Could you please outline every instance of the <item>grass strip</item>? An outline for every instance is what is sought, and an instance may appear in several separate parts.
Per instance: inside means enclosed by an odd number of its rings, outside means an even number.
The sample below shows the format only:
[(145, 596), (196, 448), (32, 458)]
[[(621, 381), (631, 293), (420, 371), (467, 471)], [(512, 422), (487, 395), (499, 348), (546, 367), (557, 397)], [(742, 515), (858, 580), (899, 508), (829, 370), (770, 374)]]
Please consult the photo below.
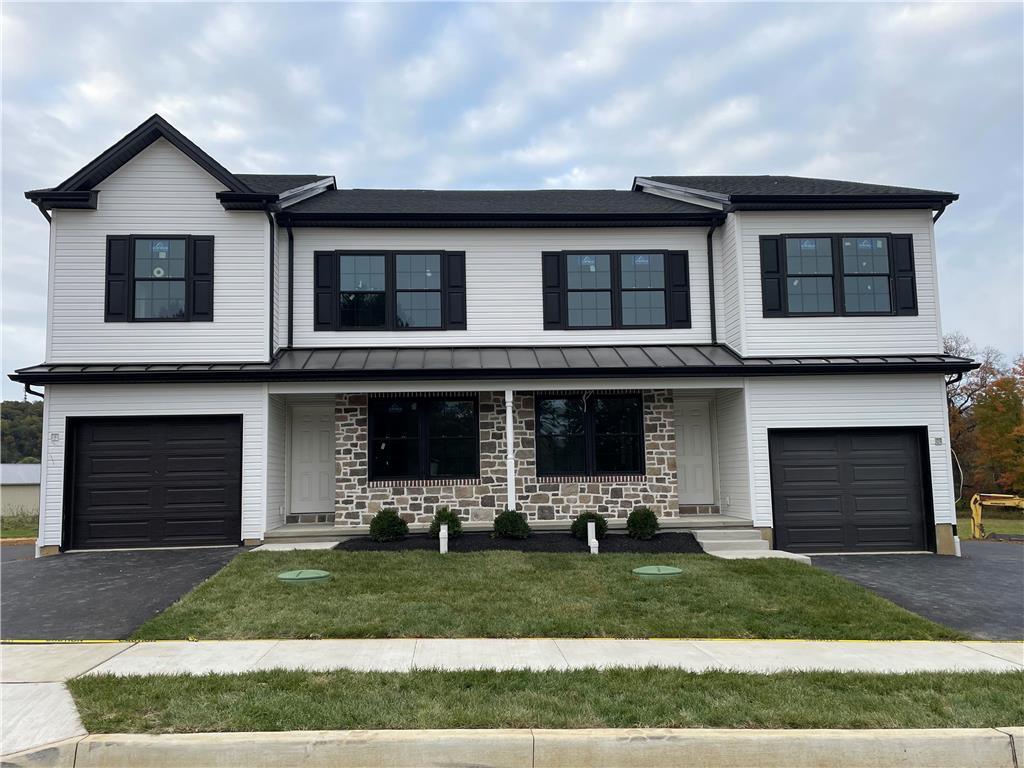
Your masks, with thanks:
[[(491, 552), (441, 555), (429, 552), (345, 552), (329, 551), (261, 552), (239, 555), (219, 573), (135, 631), (134, 639), (361, 638), (420, 637), (688, 637), (841, 639), (964, 639), (964, 635), (911, 613), (861, 587), (825, 571), (785, 560), (723, 560), (704, 555), (567, 554)], [(324, 569), (333, 574), (329, 583), (298, 588), (277, 582), (277, 573), (304, 568)], [(683, 570), (681, 577), (661, 582), (642, 582), (630, 573), (634, 567), (651, 564), (675, 565)]]
[(138, 732), (142, 733), (350, 729), (678, 727), (761, 728), (903, 728), (992, 727), (1024, 722), (1024, 673), (916, 673), (900, 675), (819, 672), (760, 674), (717, 672), (698, 673), (646, 668), (539, 672), (503, 671), (381, 673), (272, 671), (233, 675), (121, 677), (81, 677), (68, 682), (86, 729), (92, 733)]

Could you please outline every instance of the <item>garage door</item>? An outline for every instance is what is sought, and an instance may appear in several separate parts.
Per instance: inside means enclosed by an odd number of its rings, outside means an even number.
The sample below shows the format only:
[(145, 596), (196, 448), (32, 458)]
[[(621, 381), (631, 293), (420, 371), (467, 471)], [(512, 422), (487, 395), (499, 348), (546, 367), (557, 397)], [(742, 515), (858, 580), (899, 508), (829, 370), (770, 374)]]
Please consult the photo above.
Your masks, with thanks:
[(241, 417), (220, 417), (129, 418), (72, 420), (69, 424), (72, 486), (70, 502), (70, 547), (92, 548), (236, 544), (240, 543), (241, 498)]
[(769, 430), (769, 440), (775, 536), (777, 548), (798, 552), (922, 550), (929, 548), (924, 500), (925, 483), (921, 463), (920, 431), (912, 429), (815, 429), (811, 430)]

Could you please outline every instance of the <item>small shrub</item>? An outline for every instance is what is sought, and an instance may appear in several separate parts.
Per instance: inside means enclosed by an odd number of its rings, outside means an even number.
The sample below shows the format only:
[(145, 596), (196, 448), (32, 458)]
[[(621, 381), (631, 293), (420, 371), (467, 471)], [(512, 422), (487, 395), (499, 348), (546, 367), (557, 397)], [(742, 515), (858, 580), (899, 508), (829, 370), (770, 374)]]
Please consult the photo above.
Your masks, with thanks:
[(530, 527), (524, 515), (518, 511), (506, 509), (495, 518), (494, 523), (494, 536), (502, 538), (523, 539), (527, 538), (531, 532)]
[(461, 535), (462, 531), (461, 521), (456, 513), (451, 511), (448, 507), (441, 507), (436, 512), (431, 523), (429, 530), (429, 534), (435, 538), (439, 538), (442, 524), (448, 524), (448, 536), (450, 540), (457, 538)]
[(645, 540), (653, 538), (660, 526), (654, 511), (647, 507), (643, 506), (638, 506), (629, 515), (627, 519), (627, 533), (632, 538)]
[(398, 510), (391, 508), (383, 508), (375, 515), (370, 524), (370, 537), (380, 542), (395, 541), (403, 538), (409, 533), (408, 525), (399, 515)]
[(587, 541), (588, 527), (588, 523), (593, 520), (596, 524), (595, 529), (597, 540), (603, 539), (607, 531), (608, 526), (605, 518), (600, 514), (593, 512), (583, 512), (574, 519), (571, 525), (571, 532), (574, 537), (585, 542)]

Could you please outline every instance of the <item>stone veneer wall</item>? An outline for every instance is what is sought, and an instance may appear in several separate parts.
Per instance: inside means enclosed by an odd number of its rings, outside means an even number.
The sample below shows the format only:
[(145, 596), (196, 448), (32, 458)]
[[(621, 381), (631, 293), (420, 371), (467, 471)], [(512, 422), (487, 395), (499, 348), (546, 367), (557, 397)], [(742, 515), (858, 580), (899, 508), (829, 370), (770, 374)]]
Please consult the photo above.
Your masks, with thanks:
[[(506, 504), (505, 464), (504, 401), (503, 392), (479, 392), (480, 459), (480, 479), (468, 481), (445, 481), (410, 485), (368, 481), (368, 395), (337, 395), (335, 410), (336, 464), (335, 525), (342, 527), (367, 525), (381, 507), (395, 507), (409, 523), (428, 523), (437, 509), (447, 505), (465, 521), (489, 523)], [(530, 521), (567, 521), (584, 511), (593, 511), (609, 517), (624, 519), (636, 505), (648, 505), (664, 518), (679, 515), (676, 479), (676, 451), (671, 390), (647, 390), (643, 392), (646, 447), (646, 475), (609, 478), (537, 478), (535, 468), (534, 443), (534, 393), (516, 393), (513, 404), (517, 494), (520, 509)]]

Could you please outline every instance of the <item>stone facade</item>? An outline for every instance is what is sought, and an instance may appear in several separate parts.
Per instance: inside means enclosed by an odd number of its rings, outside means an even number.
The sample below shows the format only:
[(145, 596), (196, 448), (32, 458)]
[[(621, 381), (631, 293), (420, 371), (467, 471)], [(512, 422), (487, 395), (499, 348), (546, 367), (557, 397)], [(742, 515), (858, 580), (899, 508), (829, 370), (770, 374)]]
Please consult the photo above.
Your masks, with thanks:
[[(503, 392), (483, 392), (479, 394), (480, 478), (462, 481), (446, 481), (410, 485), (368, 481), (368, 395), (338, 395), (335, 408), (336, 465), (335, 523), (339, 527), (365, 526), (382, 507), (395, 507), (409, 523), (429, 523), (438, 508), (448, 506), (466, 522), (490, 522), (506, 505), (504, 403)], [(609, 478), (537, 478), (534, 449), (534, 393), (514, 394), (513, 407), (517, 496), (519, 508), (530, 521), (569, 521), (583, 511), (594, 511), (611, 518), (626, 518), (635, 505), (648, 505), (664, 518), (679, 515), (676, 476), (676, 451), (671, 390), (648, 390), (643, 392), (646, 447), (646, 475)]]

